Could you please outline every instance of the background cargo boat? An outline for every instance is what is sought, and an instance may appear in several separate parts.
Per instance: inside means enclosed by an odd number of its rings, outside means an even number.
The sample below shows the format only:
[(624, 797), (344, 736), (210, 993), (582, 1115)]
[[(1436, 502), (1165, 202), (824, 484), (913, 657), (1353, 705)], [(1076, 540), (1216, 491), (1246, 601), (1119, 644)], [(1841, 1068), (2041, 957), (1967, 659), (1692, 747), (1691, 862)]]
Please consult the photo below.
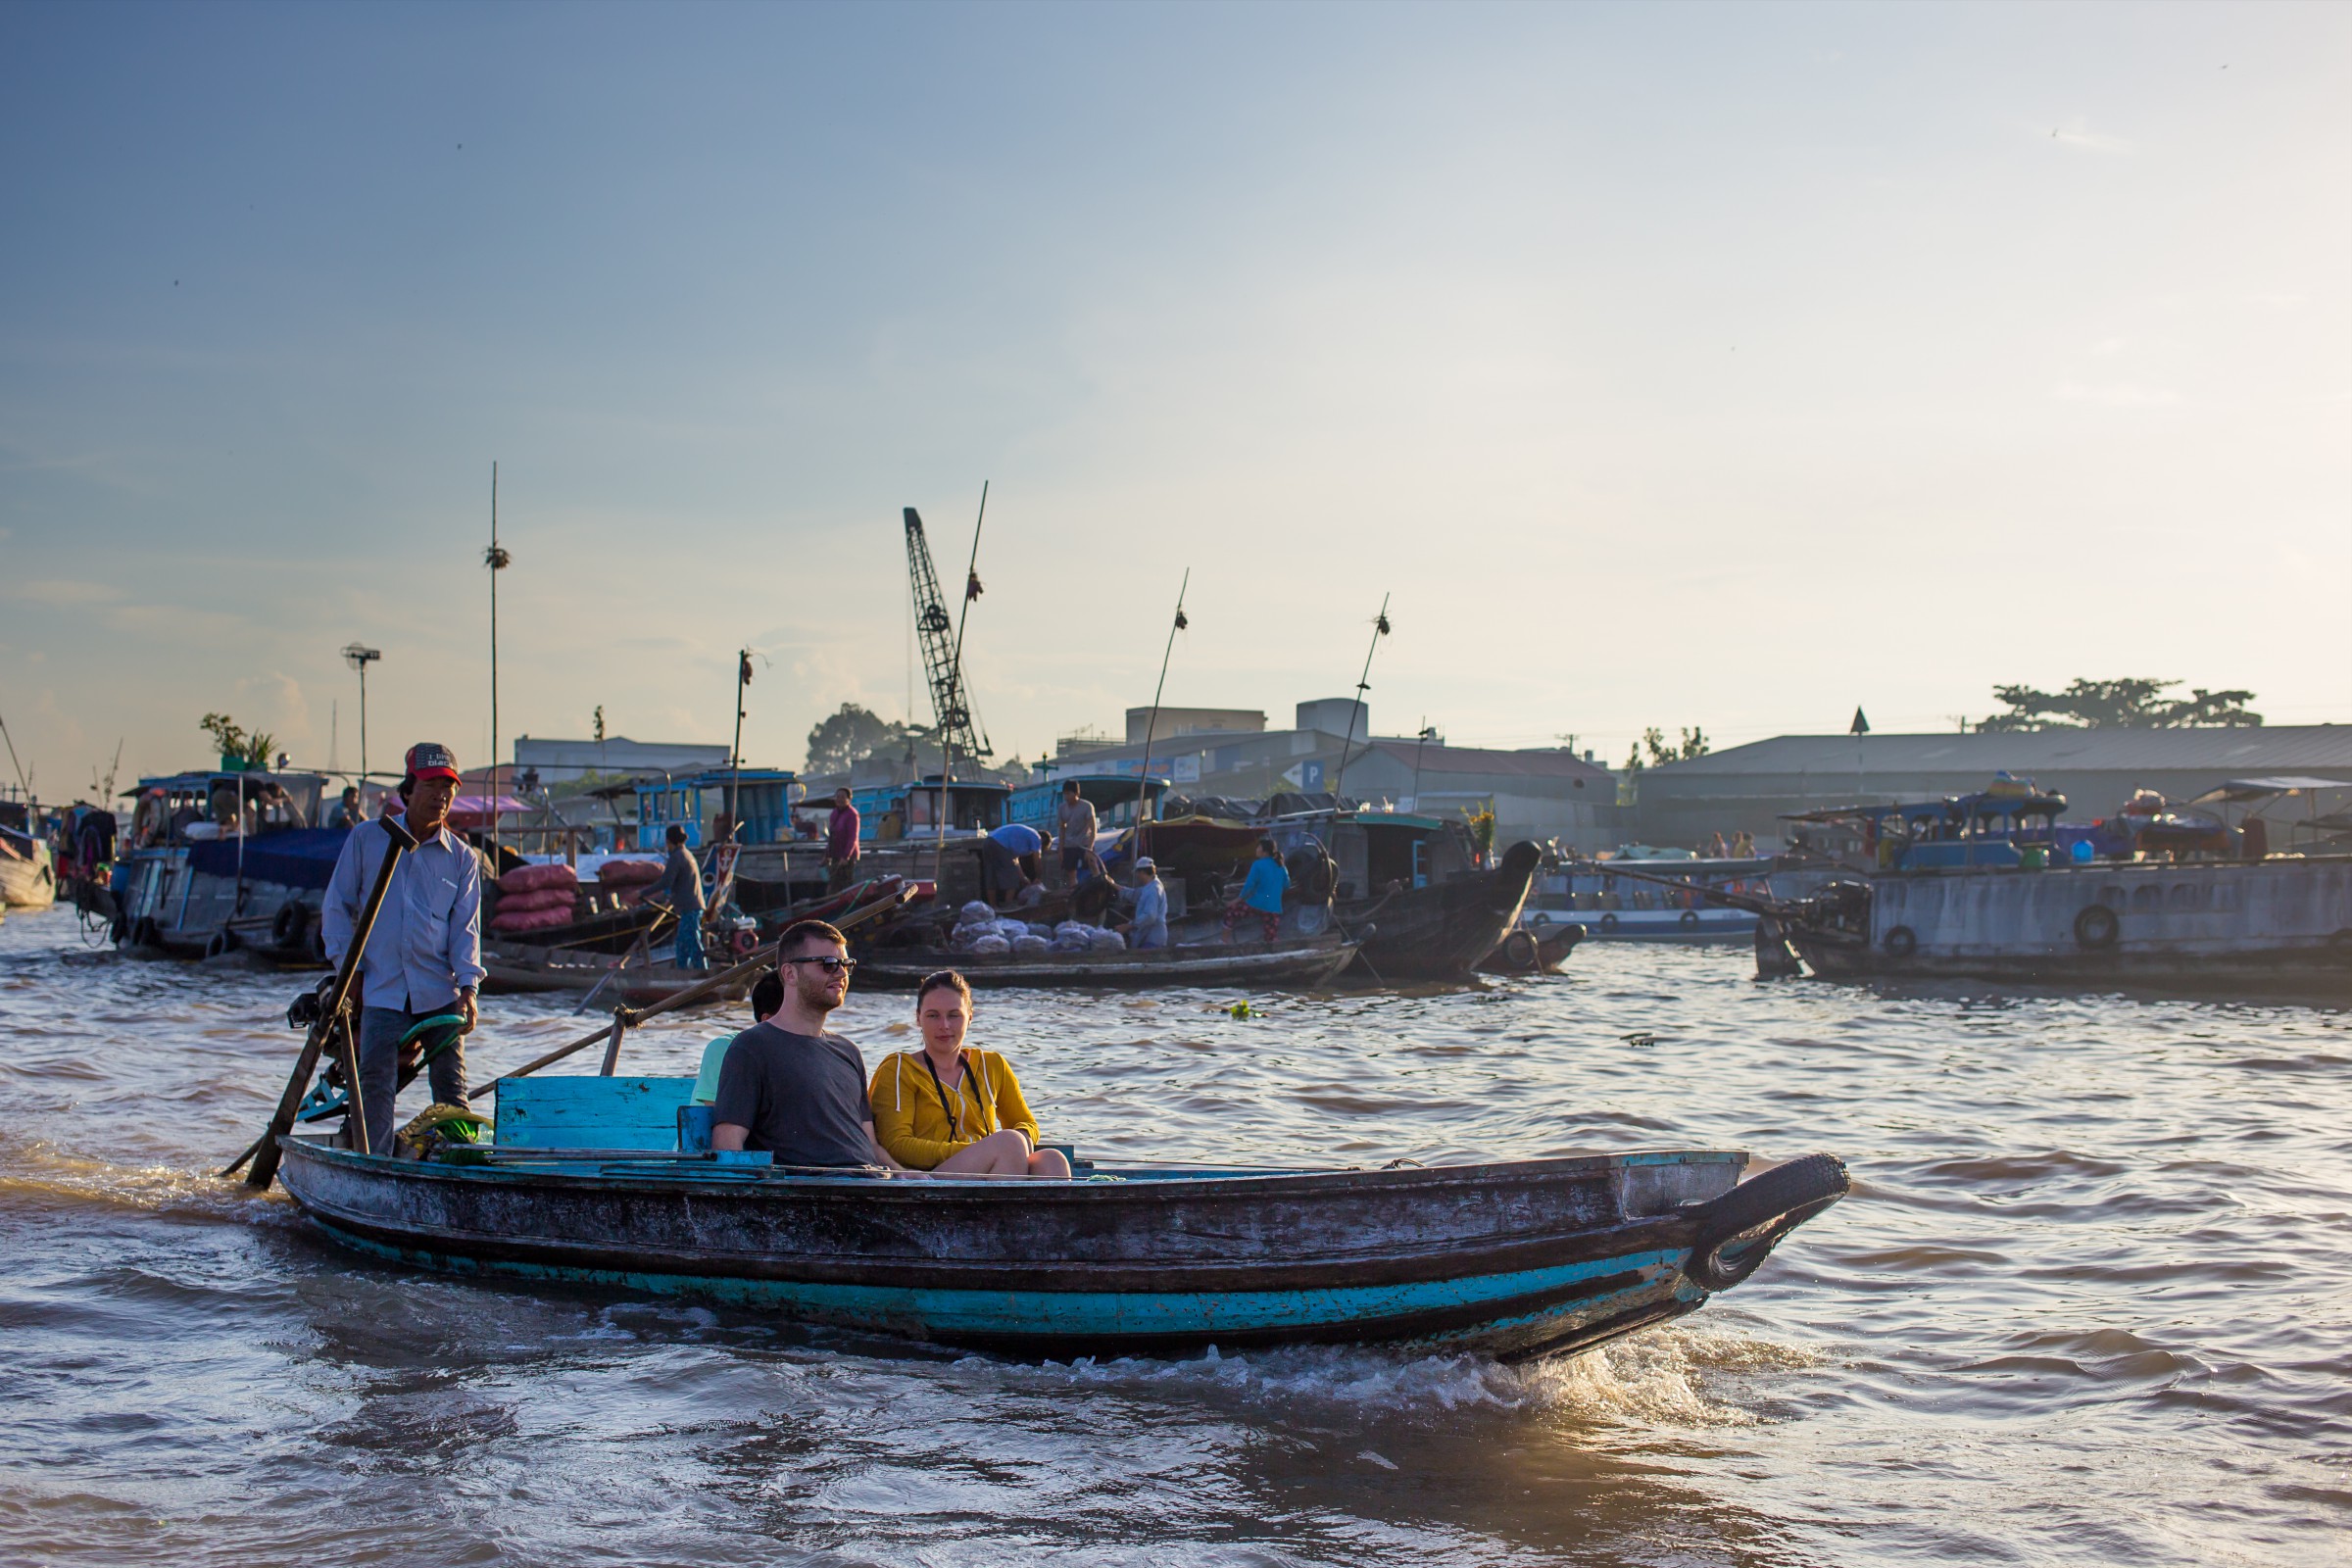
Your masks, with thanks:
[(1450, 980), (1466, 978), (1502, 944), (1518, 918), (1543, 851), (1531, 841), (1515, 844), (1494, 858), (1480, 849), (1466, 824), (1455, 819), (1337, 807), (1277, 816), (1261, 824), (1262, 834), (1274, 840), (1291, 872), (1294, 908), (1286, 912), (1285, 925), (1311, 937), (1331, 928), (1359, 945), (1357, 969), (1383, 981), (1401, 979)]
[(2352, 856), (2277, 857), (2259, 861), (2140, 861), (2030, 868), (1971, 868), (1884, 871), (1835, 882), (1791, 906), (1783, 925), (1788, 941), (1815, 974), (1833, 978), (1968, 976), (2037, 982), (2214, 987), (2352, 989)]
[[(293, 964), (324, 961), (318, 909), (348, 829), (318, 826), (325, 778), (318, 773), (200, 771), (143, 779), (131, 793), (136, 799), (128, 844), (118, 846), (117, 943), (190, 957), (243, 948)], [(222, 833), (221, 815), (240, 812), (244, 833)]]
[(1755, 912), (1706, 899), (1704, 889), (1770, 896), (1771, 858), (1671, 858), (1625, 854), (1609, 859), (1557, 862), (1539, 871), (1520, 924), (1543, 938), (1549, 928), (1568, 923), (1584, 924), (1590, 940), (1692, 943), (1752, 941), (1757, 919)]
[(0, 907), (44, 908), (54, 903), (58, 892), (56, 869), (49, 846), (41, 836), (0, 824)]
[(1690, 1310), (1748, 1276), (1781, 1238), (1846, 1191), (1842, 1165), (1817, 1154), (1739, 1183), (1747, 1156), (1731, 1151), (1660, 1151), (1446, 1167), (1341, 1170), (1088, 1165), (1077, 1182), (907, 1181), (772, 1167), (762, 1155), (697, 1153), (690, 1079), (566, 1078), (501, 1080), (495, 1145), (418, 1160), (358, 1153), (304, 1135), (284, 1137), (278, 1175), (301, 1209), (335, 1242), (378, 1256), (441, 1269), (716, 1298), (809, 1321), (952, 1346), (1051, 1356), (1303, 1342), (1400, 1342), (1516, 1355), (1578, 1349)]
[(1092, 987), (1139, 989), (1178, 986), (1242, 986), (1308, 989), (1328, 984), (1347, 969), (1355, 956), (1355, 944), (1329, 935), (1319, 938), (1297, 938), (1272, 945), (1204, 943), (1148, 951), (982, 955), (946, 949), (861, 948), (857, 981), (868, 987), (911, 988), (929, 973), (948, 968), (959, 970), (974, 987)]

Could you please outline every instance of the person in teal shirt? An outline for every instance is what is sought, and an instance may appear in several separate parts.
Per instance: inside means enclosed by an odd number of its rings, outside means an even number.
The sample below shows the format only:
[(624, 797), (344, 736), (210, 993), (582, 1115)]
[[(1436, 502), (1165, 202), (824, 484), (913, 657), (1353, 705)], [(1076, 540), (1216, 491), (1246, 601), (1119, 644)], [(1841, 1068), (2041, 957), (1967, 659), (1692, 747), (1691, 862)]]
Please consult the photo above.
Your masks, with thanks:
[(1229, 942), (1245, 912), (1259, 917), (1265, 942), (1270, 945), (1276, 940), (1284, 896), (1289, 886), (1289, 878), (1273, 840), (1260, 839), (1239, 898), (1228, 906), (1224, 914), (1223, 926)]

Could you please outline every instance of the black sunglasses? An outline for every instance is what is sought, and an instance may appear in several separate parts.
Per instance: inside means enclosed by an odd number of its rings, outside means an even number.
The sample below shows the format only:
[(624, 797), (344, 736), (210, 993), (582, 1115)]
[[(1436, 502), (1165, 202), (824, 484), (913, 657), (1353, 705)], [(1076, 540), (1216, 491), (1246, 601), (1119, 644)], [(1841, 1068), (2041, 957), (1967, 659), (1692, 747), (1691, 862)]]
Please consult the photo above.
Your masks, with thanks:
[(836, 974), (849, 974), (858, 967), (858, 960), (852, 958), (824, 956), (803, 956), (782, 960), (789, 963), (804, 964), (813, 964), (822, 968), (828, 976)]

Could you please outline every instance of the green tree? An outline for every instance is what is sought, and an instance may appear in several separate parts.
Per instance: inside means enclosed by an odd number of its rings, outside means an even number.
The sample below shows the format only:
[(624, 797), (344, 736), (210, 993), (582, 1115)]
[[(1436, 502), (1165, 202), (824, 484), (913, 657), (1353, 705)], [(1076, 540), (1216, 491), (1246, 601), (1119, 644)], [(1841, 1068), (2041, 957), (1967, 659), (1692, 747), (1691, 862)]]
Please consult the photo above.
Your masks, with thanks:
[(1983, 732), (2025, 732), (2069, 728), (2248, 727), (2262, 725), (2263, 716), (2245, 708), (2256, 694), (2246, 689), (2213, 691), (2194, 687), (2186, 698), (2167, 696), (2180, 681), (2134, 677), (2102, 680), (2077, 679), (2055, 694), (2023, 685), (1995, 686), (1992, 694), (2009, 710), (1984, 717), (1976, 727)]
[[(919, 753), (936, 759), (940, 746), (930, 729), (895, 721), (887, 721), (856, 703), (844, 703), (839, 710), (816, 724), (808, 735), (807, 770), (815, 774), (847, 771), (855, 762), (878, 755), (904, 753), (911, 744)], [(964, 766), (959, 763), (958, 776), (963, 776)]]

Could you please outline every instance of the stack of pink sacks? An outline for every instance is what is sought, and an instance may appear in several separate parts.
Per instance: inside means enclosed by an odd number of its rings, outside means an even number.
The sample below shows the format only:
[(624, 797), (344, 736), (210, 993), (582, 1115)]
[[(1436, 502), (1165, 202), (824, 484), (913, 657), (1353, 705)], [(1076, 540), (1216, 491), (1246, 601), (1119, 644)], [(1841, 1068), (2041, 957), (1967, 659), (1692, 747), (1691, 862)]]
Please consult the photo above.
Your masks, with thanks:
[(573, 867), (561, 862), (517, 867), (499, 879), (500, 898), (489, 927), (494, 933), (520, 934), (570, 924), (574, 919), (579, 885)]
[(662, 876), (664, 867), (662, 861), (613, 858), (604, 861), (598, 871), (599, 881), (605, 893), (622, 908), (642, 903), (650, 886)]

